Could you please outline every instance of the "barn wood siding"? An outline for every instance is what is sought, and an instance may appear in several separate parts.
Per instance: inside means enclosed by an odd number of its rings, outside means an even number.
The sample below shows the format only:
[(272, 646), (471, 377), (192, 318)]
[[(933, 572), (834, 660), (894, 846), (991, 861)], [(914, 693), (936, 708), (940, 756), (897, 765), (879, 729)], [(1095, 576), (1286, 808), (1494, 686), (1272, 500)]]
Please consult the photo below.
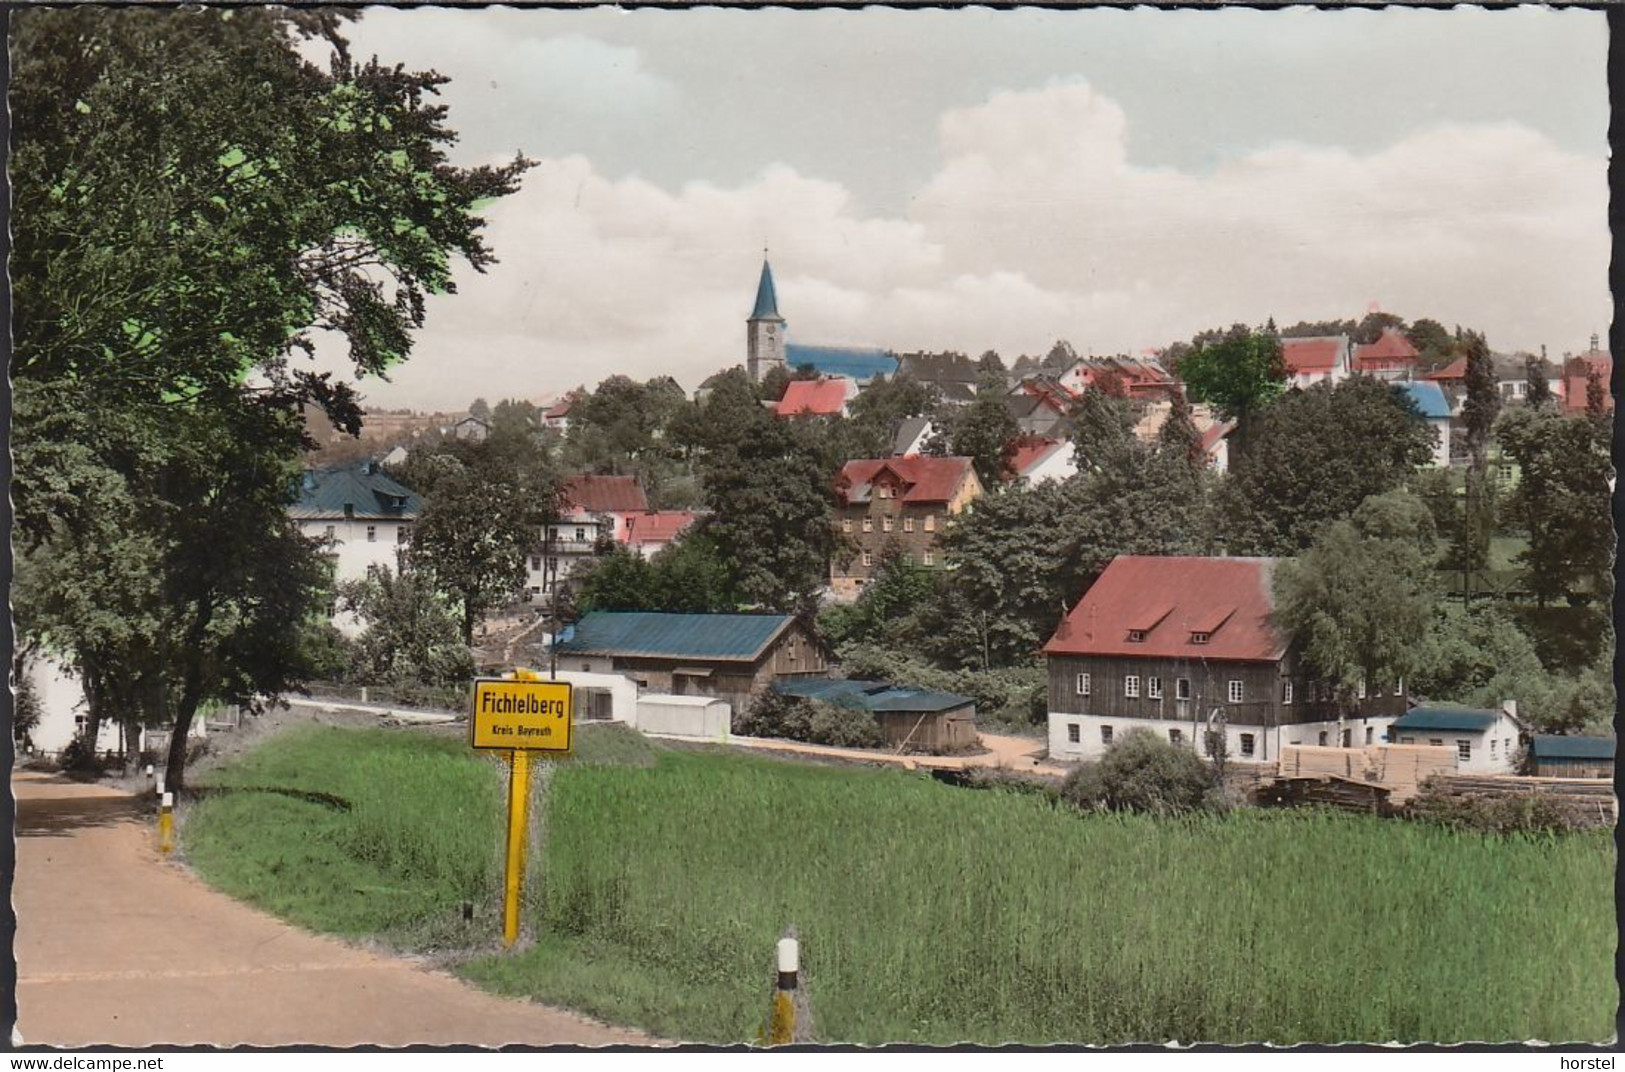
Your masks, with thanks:
[[(1050, 655), (1049, 660), (1049, 711), (1060, 714), (1088, 714), (1106, 717), (1204, 721), (1209, 711), (1218, 706), (1231, 724), (1270, 726), (1337, 720), (1337, 704), (1312, 700), (1309, 681), (1290, 656), (1277, 662), (1233, 662), (1111, 656)], [(1390, 683), (1381, 695), (1356, 704), (1349, 717), (1404, 714), (1405, 697), (1395, 697)], [(1176, 698), (1176, 679), (1183, 677), (1191, 681), (1191, 700), (1182, 708)], [(1139, 698), (1124, 696), (1123, 680), (1130, 673), (1142, 678)], [(1074, 687), (1078, 673), (1091, 673), (1091, 696), (1078, 696)], [(1162, 677), (1163, 700), (1148, 699), (1146, 678)], [(1243, 704), (1228, 702), (1228, 681), (1243, 681)], [(1282, 683), (1291, 677), (1295, 696), (1291, 705), (1282, 704)]]

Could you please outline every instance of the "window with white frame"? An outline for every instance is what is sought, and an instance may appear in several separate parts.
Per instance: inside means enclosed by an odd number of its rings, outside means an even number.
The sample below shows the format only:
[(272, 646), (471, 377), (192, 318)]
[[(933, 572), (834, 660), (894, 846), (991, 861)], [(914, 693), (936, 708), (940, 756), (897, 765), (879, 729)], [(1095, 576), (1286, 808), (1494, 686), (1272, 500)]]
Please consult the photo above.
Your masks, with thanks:
[(1470, 761), (1472, 757), (1471, 752), (1471, 740), (1459, 739), (1456, 742), (1458, 758), (1462, 762)]
[(870, 551), (864, 550), (861, 555), (861, 562), (864, 567), (871, 567), (873, 564), (873, 557)]
[(1190, 634), (1190, 642), (1195, 645), (1208, 644), (1210, 637), (1210, 633), (1203, 631), (1195, 631)]
[(1124, 696), (1130, 698), (1138, 698), (1140, 695), (1140, 677), (1137, 675), (1127, 675), (1124, 679)]
[(922, 565), (929, 567), (934, 565), (934, 552), (929, 549), (922, 550)]
[(376, 542), (377, 536), (377, 525), (368, 525), (366, 528), (366, 536), (367, 542)]
[(1233, 679), (1228, 682), (1228, 702), (1232, 704), (1238, 704), (1243, 702), (1243, 682), (1237, 679)]
[(1067, 727), (1067, 735), (1069, 743), (1077, 744), (1081, 742), (1081, 731), (1079, 723), (1070, 723)]
[(1492, 738), (1489, 740), (1490, 756), (1493, 759), (1497, 758), (1497, 751), (1498, 741)]
[(882, 531), (888, 533), (893, 531), (894, 523), (893, 518), (889, 517), (882, 518)]
[(1183, 678), (1177, 678), (1175, 684), (1176, 685), (1175, 696), (1176, 700), (1183, 700), (1188, 701), (1191, 697), (1191, 683), (1189, 679)]
[(1402, 678), (1396, 682), (1394, 693), (1395, 696), (1404, 696), (1404, 683)]
[(586, 527), (577, 527), (574, 531), (574, 540), (578, 542), (583, 542), (587, 540)]
[(1293, 682), (1289, 679), (1283, 681), (1282, 690), (1282, 704), (1289, 705), (1293, 703)]
[(863, 518), (861, 527), (863, 532), (873, 532), (873, 519), (869, 517)]
[(1076, 675), (1075, 687), (1077, 696), (1091, 696), (1091, 673), (1084, 672)]
[(530, 567), (532, 571), (540, 572), (542, 568), (542, 559), (540, 555), (533, 555), (530, 559)]
[(1364, 742), (1368, 747), (1374, 743), (1374, 728), (1369, 726), (1365, 727), (1365, 737)]
[(1128, 633), (1128, 641), (1132, 643), (1139, 643), (1145, 641), (1145, 632), (1142, 630), (1130, 630)]
[(1159, 700), (1163, 698), (1162, 679), (1157, 676), (1152, 676), (1147, 678), (1146, 684), (1147, 688), (1147, 695), (1149, 699)]
[(844, 518), (842, 521), (842, 532), (849, 533), (853, 532), (852, 521), (850, 518)]
[(903, 520), (903, 531), (906, 533), (912, 533), (914, 530), (914, 519), (911, 517), (905, 517)]
[(923, 528), (925, 532), (930, 532), (934, 531), (936, 526), (934, 514), (929, 514), (925, 516)]
[(1255, 735), (1250, 733), (1243, 733), (1239, 735), (1239, 745), (1241, 757), (1252, 757), (1255, 753)]

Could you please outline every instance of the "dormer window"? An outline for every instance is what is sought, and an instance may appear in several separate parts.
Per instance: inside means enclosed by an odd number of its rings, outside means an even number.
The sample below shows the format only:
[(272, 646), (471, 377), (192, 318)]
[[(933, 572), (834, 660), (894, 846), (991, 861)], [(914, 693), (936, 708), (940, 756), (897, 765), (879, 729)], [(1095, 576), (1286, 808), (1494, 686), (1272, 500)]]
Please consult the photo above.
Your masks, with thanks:
[(1144, 630), (1130, 630), (1128, 633), (1128, 641), (1132, 643), (1139, 643), (1144, 642), (1146, 634)]
[(1197, 645), (1208, 644), (1210, 637), (1210, 633), (1205, 631), (1195, 631), (1190, 634), (1190, 642)]

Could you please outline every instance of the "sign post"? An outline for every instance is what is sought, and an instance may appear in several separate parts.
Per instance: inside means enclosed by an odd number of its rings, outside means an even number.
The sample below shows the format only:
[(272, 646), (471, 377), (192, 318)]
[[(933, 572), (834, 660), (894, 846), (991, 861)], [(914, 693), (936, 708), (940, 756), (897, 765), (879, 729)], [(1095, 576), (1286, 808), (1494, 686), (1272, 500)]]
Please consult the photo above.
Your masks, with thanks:
[(511, 677), (477, 679), (474, 683), (470, 721), (471, 745), (476, 749), (506, 751), (510, 771), (505, 870), (503, 934), (505, 947), (517, 943), (527, 835), (530, 753), (566, 754), (570, 751), (573, 708), (571, 684), (545, 680), (533, 672), (518, 669)]

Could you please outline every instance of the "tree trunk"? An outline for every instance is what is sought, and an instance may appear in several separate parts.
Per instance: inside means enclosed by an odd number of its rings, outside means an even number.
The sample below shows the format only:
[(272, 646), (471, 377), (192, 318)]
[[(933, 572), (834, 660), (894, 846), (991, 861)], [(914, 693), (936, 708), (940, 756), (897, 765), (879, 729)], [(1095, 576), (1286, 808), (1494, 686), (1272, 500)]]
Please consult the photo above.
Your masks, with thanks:
[(124, 732), (123, 747), (123, 775), (127, 778), (133, 777), (139, 772), (141, 751), (140, 747), (142, 722), (138, 714), (133, 711), (124, 714), (122, 722)]
[(186, 643), (187, 658), (181, 694), (178, 701), (171, 730), (165, 774), (165, 790), (178, 794), (185, 786), (186, 754), (190, 727), (203, 697), (203, 643), (212, 615), (212, 606), (205, 604), (199, 608), (198, 614), (187, 634)]

